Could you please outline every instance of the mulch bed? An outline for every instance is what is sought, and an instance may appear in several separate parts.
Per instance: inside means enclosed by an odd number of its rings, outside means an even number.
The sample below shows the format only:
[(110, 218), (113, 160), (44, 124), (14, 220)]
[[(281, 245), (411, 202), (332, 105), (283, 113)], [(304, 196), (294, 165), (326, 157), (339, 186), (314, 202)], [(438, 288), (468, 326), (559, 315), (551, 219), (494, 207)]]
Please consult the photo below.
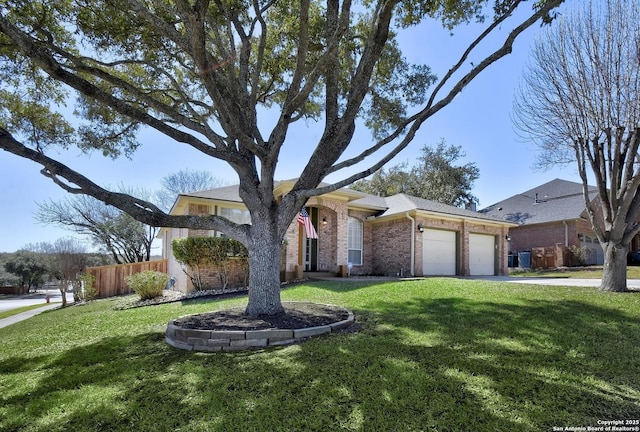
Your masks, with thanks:
[(181, 328), (205, 330), (246, 330), (283, 329), (299, 329), (327, 325), (347, 319), (349, 312), (343, 308), (331, 305), (299, 302), (289, 303), (283, 302), (284, 312), (279, 314), (266, 316), (252, 317), (245, 315), (244, 308), (236, 308), (213, 312), (192, 315), (176, 319), (175, 324)]

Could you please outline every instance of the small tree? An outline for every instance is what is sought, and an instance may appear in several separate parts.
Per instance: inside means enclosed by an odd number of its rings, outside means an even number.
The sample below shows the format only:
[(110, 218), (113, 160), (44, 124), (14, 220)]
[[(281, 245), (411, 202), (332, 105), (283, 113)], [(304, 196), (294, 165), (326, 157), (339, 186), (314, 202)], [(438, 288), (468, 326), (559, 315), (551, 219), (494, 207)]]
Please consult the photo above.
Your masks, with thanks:
[(585, 266), (588, 261), (590, 252), (585, 246), (580, 247), (573, 244), (570, 248), (575, 264), (575, 266)]
[(95, 285), (96, 279), (94, 275), (87, 273), (80, 275), (79, 279), (82, 285), (82, 290), (74, 293), (74, 301), (88, 301), (97, 299), (99, 296), (99, 291)]
[(172, 244), (173, 255), (182, 266), (183, 272), (188, 276), (196, 290), (202, 290), (201, 268), (206, 265), (206, 257), (208, 253), (206, 242), (207, 237), (188, 237), (181, 239), (173, 239)]
[(62, 297), (62, 307), (66, 307), (66, 293), (68, 288), (72, 287), (75, 298), (81, 286), (79, 277), (86, 265), (88, 256), (85, 245), (78, 239), (69, 237), (56, 240), (53, 244), (47, 243), (41, 243), (36, 246), (44, 255), (46, 260), (48, 269), (58, 281), (58, 287)]
[[(150, 259), (152, 243), (157, 233), (158, 229), (138, 221), (121, 210), (106, 204), (90, 196), (84, 195), (78, 195), (63, 200), (38, 203), (38, 209), (34, 217), (41, 223), (54, 225), (64, 229), (72, 230), (79, 234), (88, 236), (94, 245), (112, 256), (114, 261), (119, 264), (146, 261)], [(146, 191), (137, 191), (136, 195), (146, 195)]]
[[(232, 259), (238, 259), (244, 262), (248, 261), (248, 256), (246, 248), (239, 241), (224, 237), (218, 237), (216, 238), (211, 238), (209, 254), (209, 262), (217, 269), (223, 290), (227, 287), (229, 280), (229, 266)], [(242, 264), (239, 266), (243, 271), (249, 267)], [(245, 278), (245, 285), (246, 283), (246, 276)]]

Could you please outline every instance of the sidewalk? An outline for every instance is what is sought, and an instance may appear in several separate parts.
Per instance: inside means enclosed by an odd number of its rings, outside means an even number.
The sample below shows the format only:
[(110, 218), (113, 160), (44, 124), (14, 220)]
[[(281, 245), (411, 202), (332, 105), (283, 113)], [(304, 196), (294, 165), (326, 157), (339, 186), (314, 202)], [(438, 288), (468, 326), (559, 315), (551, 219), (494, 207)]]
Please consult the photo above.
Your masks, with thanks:
[(61, 303), (56, 304), (46, 304), (39, 308), (27, 311), (17, 314), (11, 316), (0, 320), (0, 328), (3, 328), (13, 324), (27, 319), (45, 311), (61, 307)]
[[(547, 285), (554, 286), (567, 286), (590, 287), (599, 287), (601, 284), (601, 279), (583, 279), (563, 277), (558, 277), (554, 278), (550, 277), (531, 277), (509, 276), (473, 276), (464, 278), (483, 280), (487, 280), (525, 284)], [(627, 288), (630, 290), (640, 290), (640, 279), (627, 279)]]
[[(27, 319), (42, 312), (60, 307), (62, 302), (62, 296), (59, 290), (55, 289), (39, 291), (32, 293), (14, 296), (5, 296), (0, 299), (0, 311), (8, 311), (27, 306), (38, 305), (42, 305), (40, 307), (23, 312), (0, 320), (0, 328), (2, 328), (23, 320)], [(74, 303), (73, 293), (66, 293), (67, 305)]]

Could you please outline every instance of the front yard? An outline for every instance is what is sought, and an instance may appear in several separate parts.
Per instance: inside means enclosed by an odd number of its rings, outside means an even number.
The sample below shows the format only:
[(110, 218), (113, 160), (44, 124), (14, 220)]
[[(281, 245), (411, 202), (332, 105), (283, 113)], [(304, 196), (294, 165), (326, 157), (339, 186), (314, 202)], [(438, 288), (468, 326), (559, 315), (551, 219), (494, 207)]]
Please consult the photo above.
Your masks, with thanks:
[(591, 288), (561, 288), (441, 278), (383, 283), (366, 282), (317, 282), (283, 290), (283, 300), (312, 301), (342, 305), (355, 312), (360, 331), (317, 337), (295, 346), (241, 353), (197, 354), (174, 349), (164, 343), (163, 333), (169, 318), (242, 304), (246, 299), (176, 303), (125, 310), (114, 310), (120, 300), (109, 300), (45, 313), (0, 330), (0, 431), (120, 431), (417, 431), (552, 431), (554, 427), (597, 427), (605, 421), (640, 419), (640, 294), (601, 293)]

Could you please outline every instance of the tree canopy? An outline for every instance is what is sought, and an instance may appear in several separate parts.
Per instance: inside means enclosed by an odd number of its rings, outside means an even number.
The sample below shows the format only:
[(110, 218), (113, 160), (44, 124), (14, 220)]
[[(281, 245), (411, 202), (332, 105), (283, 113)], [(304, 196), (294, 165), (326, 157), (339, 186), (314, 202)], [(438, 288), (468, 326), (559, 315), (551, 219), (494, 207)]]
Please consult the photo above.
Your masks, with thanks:
[[(0, 148), (43, 165), (42, 173), (70, 193), (85, 193), (116, 207), (149, 225), (222, 231), (247, 246), (251, 265), (248, 314), (282, 312), (279, 294), (279, 248), (286, 229), (309, 198), (336, 190), (377, 171), (408, 145), (428, 119), (452, 101), (473, 79), (511, 51), (516, 38), (534, 24), (547, 19), (562, 0), (397, 1), (381, 0), (355, 4), (350, 0), (300, 1), (246, 0), (36, 0), (28, 2), (8, 1), (0, 11)], [(88, 151), (94, 149), (112, 157), (131, 154), (138, 147), (137, 134), (142, 127), (150, 127), (176, 142), (229, 164), (239, 176), (240, 195), (251, 216), (251, 225), (240, 225), (218, 216), (169, 215), (148, 201), (108, 190), (55, 159), (53, 148), (75, 146)], [(395, 35), (430, 18), (449, 28), (472, 21), (485, 22), (485, 28), (444, 76), (437, 78), (426, 64), (412, 64), (404, 58)], [(306, 119), (322, 122), (323, 130), (307, 161), (301, 161), (301, 174), (291, 190), (280, 199), (273, 196), (276, 167), (291, 125)], [(357, 128), (363, 125), (372, 132), (372, 143), (362, 150), (347, 153)], [(78, 118), (71, 122), (56, 108), (74, 98)], [(482, 43), (495, 44), (473, 64), (468, 59)], [(319, 184), (331, 173), (341, 179), (320, 188)], [(274, 122), (262, 122), (265, 109), (276, 114)], [(530, 10), (521, 20), (514, 11), (528, 6)]]
[[(640, 28), (640, 4), (633, 0), (609, 0), (605, 2), (583, 2), (565, 14), (545, 32), (535, 45), (531, 64), (526, 73), (522, 89), (516, 103), (517, 126), (541, 149), (538, 165), (544, 167), (559, 164), (576, 163), (582, 181), (586, 209), (593, 228), (605, 253), (605, 263), (601, 288), (614, 291), (626, 291), (626, 266), (629, 243), (640, 230), (640, 161), (637, 156), (640, 145), (640, 58), (639, 54)], [(588, 190), (590, 179), (594, 179), (598, 192), (598, 198), (595, 203), (591, 201)]]
[(409, 166), (407, 162), (393, 166), (386, 170), (382, 168), (369, 178), (357, 181), (350, 187), (356, 190), (375, 195), (386, 196), (402, 193), (455, 206), (464, 206), (479, 201), (470, 193), (475, 181), (479, 176), (479, 171), (475, 163), (470, 162), (463, 165), (455, 165), (456, 161), (465, 156), (461, 146), (450, 145), (448, 147), (443, 139), (434, 147), (424, 145), (417, 163)]
[(7, 272), (19, 277), (20, 286), (25, 287), (29, 290), (32, 286), (36, 286), (43, 282), (43, 276), (47, 273), (48, 269), (46, 264), (42, 256), (32, 251), (23, 249), (5, 258), (4, 268)]

